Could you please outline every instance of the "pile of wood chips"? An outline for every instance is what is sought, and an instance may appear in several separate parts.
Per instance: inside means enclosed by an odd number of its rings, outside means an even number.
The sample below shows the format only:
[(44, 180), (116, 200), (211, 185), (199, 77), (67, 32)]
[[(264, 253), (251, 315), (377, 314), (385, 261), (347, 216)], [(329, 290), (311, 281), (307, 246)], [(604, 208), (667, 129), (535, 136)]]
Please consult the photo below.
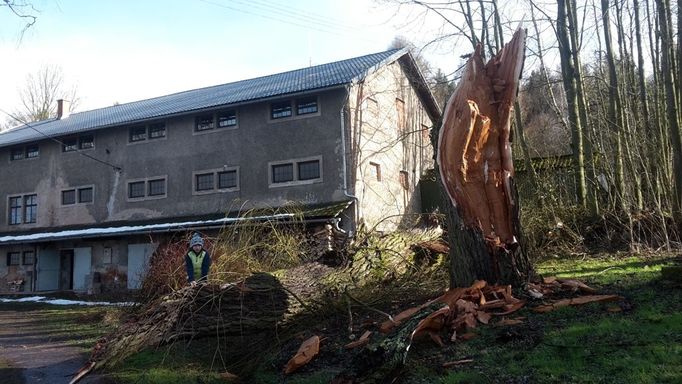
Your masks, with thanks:
[[(445, 346), (442, 335), (449, 334), (449, 341), (468, 340), (476, 336), (473, 330), (480, 324), (492, 324), (498, 326), (507, 326), (521, 324), (525, 321), (525, 317), (508, 317), (525, 306), (528, 301), (513, 297), (511, 285), (490, 285), (480, 279), (467, 288), (455, 288), (447, 291), (439, 297), (421, 305), (404, 310), (380, 324), (378, 331), (388, 336), (407, 321), (425, 310), (432, 310), (434, 304), (442, 304), (441, 308), (431, 312), (420, 320), (409, 336), (408, 346), (415, 338), (427, 335), (440, 346)], [(528, 283), (524, 294), (531, 300), (536, 301), (540, 304), (532, 306), (531, 311), (538, 313), (545, 313), (564, 306), (585, 304), (593, 302), (618, 301), (624, 298), (617, 295), (596, 295), (596, 290), (577, 280), (550, 277), (534, 283)], [(285, 368), (285, 373), (289, 374), (311, 361), (319, 352), (320, 337), (314, 336), (304, 341), (298, 352), (288, 363)], [(346, 345), (346, 349), (360, 348), (369, 344), (372, 331), (368, 330), (358, 339)], [(444, 368), (472, 362), (473, 360), (444, 363)], [(566, 296), (569, 293), (577, 297), (553, 299), (554, 296)]]

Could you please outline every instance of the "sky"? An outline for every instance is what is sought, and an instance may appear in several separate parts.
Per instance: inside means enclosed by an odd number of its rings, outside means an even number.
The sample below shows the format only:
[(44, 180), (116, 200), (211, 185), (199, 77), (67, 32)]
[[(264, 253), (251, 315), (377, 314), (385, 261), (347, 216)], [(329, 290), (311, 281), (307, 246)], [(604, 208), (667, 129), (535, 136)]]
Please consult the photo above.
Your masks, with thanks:
[[(75, 86), (80, 99), (77, 110), (82, 111), (203, 87), (256, 77), (378, 52), (386, 50), (393, 39), (400, 35), (416, 43), (430, 40), (437, 32), (437, 22), (425, 20), (412, 10), (366, 0), (114, 0), (29, 0), (38, 11), (36, 24), (21, 34), (25, 22), (0, 6), (0, 110), (15, 111), (20, 107), (19, 91), (26, 82), (26, 76), (47, 65), (61, 66), (66, 85)], [(460, 61), (451, 48), (436, 45), (424, 55), (433, 65), (449, 73), (455, 70)]]

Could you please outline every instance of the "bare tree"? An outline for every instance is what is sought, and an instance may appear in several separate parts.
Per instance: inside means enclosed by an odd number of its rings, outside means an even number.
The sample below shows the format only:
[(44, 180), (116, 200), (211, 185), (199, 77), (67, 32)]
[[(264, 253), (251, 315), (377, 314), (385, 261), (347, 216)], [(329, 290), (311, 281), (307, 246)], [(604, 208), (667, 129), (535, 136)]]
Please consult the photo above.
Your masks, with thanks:
[(19, 92), (19, 96), (21, 101), (21, 107), (15, 114), (15, 119), (22, 123), (45, 120), (56, 116), (57, 110), (57, 99), (64, 99), (69, 101), (69, 112), (72, 112), (76, 107), (79, 101), (77, 94), (77, 90), (75, 86), (68, 86), (64, 79), (62, 67), (54, 65), (41, 67), (37, 72), (27, 75), (25, 83), (23, 87)]
[(26, 30), (27, 30), (35, 24), (37, 20), (37, 16), (36, 15), (37, 11), (30, 2), (23, 0), (2, 0), (0, 3), (0, 8), (5, 7), (11, 13), (23, 20), (25, 23), (24, 27), (21, 32), (19, 40), (22, 38)]

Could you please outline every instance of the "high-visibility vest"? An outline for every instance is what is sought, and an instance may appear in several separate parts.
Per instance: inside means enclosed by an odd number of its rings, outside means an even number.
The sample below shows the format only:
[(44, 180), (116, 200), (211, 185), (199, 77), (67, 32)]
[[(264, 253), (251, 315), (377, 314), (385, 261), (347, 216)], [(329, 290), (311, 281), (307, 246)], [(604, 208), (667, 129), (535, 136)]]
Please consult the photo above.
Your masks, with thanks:
[(197, 281), (202, 278), (201, 269), (206, 252), (203, 250), (197, 255), (193, 250), (188, 253), (188, 257), (189, 256), (193, 266), (194, 276), (194, 280)]

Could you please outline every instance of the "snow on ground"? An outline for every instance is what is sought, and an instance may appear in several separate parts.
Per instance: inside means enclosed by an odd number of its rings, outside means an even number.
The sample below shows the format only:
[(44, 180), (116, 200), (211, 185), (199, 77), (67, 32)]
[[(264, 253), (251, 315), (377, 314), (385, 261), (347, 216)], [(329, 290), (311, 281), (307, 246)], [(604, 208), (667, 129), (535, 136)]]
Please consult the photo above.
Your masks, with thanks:
[(75, 305), (98, 306), (131, 306), (135, 304), (134, 302), (104, 302), (82, 301), (75, 300), (57, 299), (50, 299), (46, 297), (42, 296), (31, 296), (16, 299), (4, 298), (0, 298), (0, 302), (6, 303), (19, 302), (30, 302), (43, 303), (57, 305)]

